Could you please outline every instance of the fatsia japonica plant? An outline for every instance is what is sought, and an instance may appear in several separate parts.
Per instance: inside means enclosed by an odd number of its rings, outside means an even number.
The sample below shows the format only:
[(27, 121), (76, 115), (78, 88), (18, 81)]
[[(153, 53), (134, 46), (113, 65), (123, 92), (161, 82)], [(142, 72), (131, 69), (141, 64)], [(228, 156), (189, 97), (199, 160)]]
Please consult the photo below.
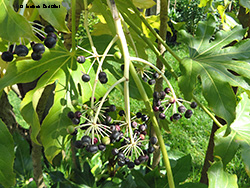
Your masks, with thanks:
[[(16, 179), (16, 173), (22, 174), (22, 169), (17, 167), (21, 157), (33, 163), (33, 176), (37, 187), (79, 187), (83, 186), (94, 187), (185, 187), (237, 187), (237, 176), (225, 171), (226, 166), (233, 158), (239, 149), (248, 175), (250, 163), (248, 158), (250, 145), (249, 108), (249, 103), (250, 55), (249, 51), (250, 41), (244, 37), (248, 31), (239, 24), (229, 30), (216, 30), (216, 22), (213, 14), (208, 14), (206, 21), (199, 22), (194, 36), (183, 30), (178, 31), (178, 41), (189, 48), (189, 57), (180, 58), (165, 42), (166, 30), (166, 21), (164, 17), (164, 10), (160, 12), (159, 35), (155, 31), (152, 20), (156, 21), (159, 17), (146, 18), (140, 10), (152, 7), (155, 3), (151, 0), (142, 1), (138, 0), (78, 0), (67, 1), (59, 0), (32, 0), (14, 1), (0, 0), (0, 49), (1, 53), (0, 66), (1, 75), (0, 84), (2, 99), (8, 95), (7, 102), (2, 111), (15, 118), (15, 125), (11, 124), (12, 120), (1, 116), (0, 125), (0, 184), (5, 187), (19, 186), (20, 179)], [(171, 134), (170, 124), (177, 124), (185, 118), (191, 123), (198, 105), (206, 112), (218, 128), (215, 135), (214, 158), (207, 169), (208, 183), (185, 183), (190, 169), (191, 157), (187, 155), (177, 159), (170, 159), (162, 134), (163, 130)], [(165, 48), (179, 63), (180, 75), (175, 72), (164, 55)], [(123, 104), (110, 102), (109, 95), (115, 91), (121, 93), (124, 98)], [(144, 102), (145, 108), (135, 112), (131, 111), (131, 99)], [(206, 107), (197, 98), (194, 91), (200, 82), (203, 96), (207, 102)], [(19, 95), (20, 106), (8, 107), (13, 91)], [(31, 144), (31, 156), (27, 154), (27, 146), (20, 144), (25, 137)], [(148, 50), (152, 51), (157, 57), (157, 63), (149, 61)], [(180, 87), (174, 88), (167, 77), (171, 76)], [(161, 0), (161, 10), (168, 7), (168, 1)], [(91, 23), (91, 17), (97, 16), (100, 21), (96, 24)], [(236, 87), (242, 88), (242, 92), (236, 100)], [(84, 29), (84, 36), (77, 35), (78, 28)], [(185, 97), (176, 95), (179, 88)], [(161, 158), (163, 162), (155, 162), (154, 158)], [(80, 17), (84, 17), (83, 25), (80, 24)], [(18, 148), (26, 148), (26, 154)], [(15, 127), (23, 133), (14, 132)], [(65, 175), (59, 170), (65, 168)], [(48, 171), (52, 166), (56, 171)], [(40, 163), (43, 156), (45, 164)], [(43, 174), (44, 168), (49, 173)], [(14, 109), (12, 114), (7, 110)]]

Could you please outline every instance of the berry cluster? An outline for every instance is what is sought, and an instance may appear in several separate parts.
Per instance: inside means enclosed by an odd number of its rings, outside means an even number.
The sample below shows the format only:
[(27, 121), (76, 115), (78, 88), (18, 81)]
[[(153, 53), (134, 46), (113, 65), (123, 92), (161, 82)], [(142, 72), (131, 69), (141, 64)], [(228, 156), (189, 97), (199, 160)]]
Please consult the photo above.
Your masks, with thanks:
[[(53, 32), (55, 32), (55, 29), (50, 25), (45, 26), (44, 30), (44, 32), (41, 30), (44, 26), (42, 26), (41, 22), (37, 20), (31, 23), (33, 23), (32, 27), (34, 32), (36, 33), (35, 35), (42, 41), (44, 41), (44, 44), (31, 42), (31, 46), (33, 51), (31, 55), (31, 58), (34, 60), (40, 60), (42, 57), (42, 55), (45, 51), (45, 49), (44, 45), (45, 45), (48, 48), (53, 48), (56, 44), (57, 39), (57, 35)], [(9, 46), (7, 51), (3, 52), (1, 56), (2, 60), (6, 61), (7, 62), (11, 62), (14, 58), (14, 54), (15, 54), (20, 57), (24, 57), (28, 55), (29, 51), (27, 47), (25, 45), (21, 44), (19, 45), (13, 44)], [(46, 34), (46, 37), (44, 37), (44, 35), (42, 33)]]
[(197, 107), (197, 103), (195, 102), (191, 102), (186, 101), (181, 98), (176, 99), (170, 95), (171, 91), (170, 88), (165, 88), (164, 91), (160, 91), (160, 92), (155, 91), (153, 94), (153, 107), (152, 107), (154, 112), (159, 112), (159, 118), (161, 119), (165, 119), (166, 117), (165, 112), (172, 106), (178, 106), (177, 111), (174, 107), (172, 116), (170, 118), (171, 121), (175, 121), (179, 120), (182, 116), (183, 113), (184, 115), (184, 117), (188, 119), (192, 116), (193, 112), (191, 109), (187, 109), (183, 104), (183, 102), (189, 103), (191, 108), (193, 109)]
[[(128, 124), (125, 120), (126, 116), (124, 110), (120, 110), (117, 114), (119, 115), (119, 120), (113, 120), (109, 114), (111, 112), (117, 112), (115, 105), (102, 106), (101, 110), (96, 122), (94, 119), (93, 114), (95, 114), (100, 103), (100, 99), (99, 102), (95, 102), (94, 108), (90, 108), (85, 103), (82, 107), (83, 111), (69, 112), (68, 116), (76, 127), (72, 125), (68, 127), (68, 132), (73, 135), (76, 135), (80, 130), (84, 131), (84, 136), (79, 140), (75, 141), (75, 147), (79, 149), (85, 148), (88, 152), (95, 154), (99, 150), (104, 151), (107, 145), (113, 146), (115, 144), (116, 147), (112, 149), (113, 159), (119, 166), (124, 166), (126, 163), (129, 168), (133, 168), (135, 166), (147, 161), (149, 157), (148, 155), (154, 152), (154, 147), (153, 145), (157, 143), (157, 138), (153, 137), (147, 140), (147, 126), (146, 121), (149, 119), (148, 116), (139, 112), (133, 117), (131, 119), (131, 123), (129, 127)], [(150, 143), (148, 149), (147, 146), (148, 142)]]

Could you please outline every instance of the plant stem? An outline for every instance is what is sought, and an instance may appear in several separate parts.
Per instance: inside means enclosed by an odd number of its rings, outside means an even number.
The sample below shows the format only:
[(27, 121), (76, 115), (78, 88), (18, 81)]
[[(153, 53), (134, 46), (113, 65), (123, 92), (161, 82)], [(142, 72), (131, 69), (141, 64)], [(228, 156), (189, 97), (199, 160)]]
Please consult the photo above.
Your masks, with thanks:
[(144, 35), (141, 31), (133, 22), (128, 16), (121, 12), (122, 15), (125, 20), (130, 26), (144, 41), (149, 47), (156, 55), (166, 67), (170, 73), (171, 73), (174, 77), (177, 81), (178, 77), (176, 73), (175, 73), (173, 69), (163, 57), (162, 55), (152, 42)]
[(19, 14), (23, 16), (25, 9), (26, 5), (28, 2), (28, 0), (24, 0), (22, 4), (23, 5), (23, 9), (22, 7), (20, 11)]
[(140, 80), (132, 63), (130, 65), (130, 72), (134, 80), (142, 97), (146, 107), (151, 119), (155, 132), (157, 136), (158, 140), (161, 150), (163, 157), (163, 159), (167, 173), (167, 174), (169, 185), (170, 188), (174, 188), (175, 186), (171, 168), (167, 152), (163, 138), (157, 120), (151, 107), (151, 105), (149, 99), (143, 86)]
[(76, 0), (72, 0), (71, 3), (72, 19), (72, 34), (71, 32), (72, 38), (72, 52), (74, 53), (76, 49), (75, 37), (76, 31), (76, 26), (75, 28), (76, 22)]
[(149, 62), (143, 59), (135, 57), (130, 57), (130, 60), (133, 61), (137, 61), (145, 64), (148, 65), (158, 72), (160, 75), (161, 73), (161, 75), (168, 85), (170, 89), (172, 94), (173, 94), (174, 99), (178, 99), (177, 98), (175, 94), (174, 90), (171, 84), (167, 78), (165, 76), (156, 66)]
[(112, 85), (107, 91), (104, 95), (95, 114), (94, 121), (94, 123), (96, 123), (98, 118), (98, 116), (100, 112), (102, 106), (105, 101), (105, 100), (110, 92), (111, 92), (113, 88), (117, 86), (119, 84), (125, 81), (126, 79), (127, 78), (123, 77), (122, 78)]
[(132, 8), (136, 14), (142, 21), (147, 27), (151, 32), (161, 43), (172, 56), (179, 62), (181, 62), (181, 58), (169, 47), (166, 43), (156, 32), (147, 21), (145, 18), (135, 6), (131, 1), (131, 0), (126, 1), (132, 6)]
[(213, 116), (213, 115), (205, 106), (201, 104), (197, 98), (193, 95), (193, 98), (198, 105), (207, 113), (217, 126), (221, 128), (222, 127), (224, 126), (214, 117), (216, 116)]
[(123, 54), (124, 58), (124, 76), (126, 79), (124, 85), (124, 95), (125, 109), (126, 121), (128, 125), (130, 134), (131, 143), (134, 143), (134, 140), (133, 133), (131, 125), (130, 108), (129, 89), (129, 72), (130, 60), (130, 56), (125, 36), (123, 30), (121, 22), (121, 19), (119, 18), (119, 14), (116, 6), (114, 0), (107, 0), (107, 2), (109, 6), (112, 13), (113, 18), (115, 23), (116, 31), (117, 34), (120, 40)]

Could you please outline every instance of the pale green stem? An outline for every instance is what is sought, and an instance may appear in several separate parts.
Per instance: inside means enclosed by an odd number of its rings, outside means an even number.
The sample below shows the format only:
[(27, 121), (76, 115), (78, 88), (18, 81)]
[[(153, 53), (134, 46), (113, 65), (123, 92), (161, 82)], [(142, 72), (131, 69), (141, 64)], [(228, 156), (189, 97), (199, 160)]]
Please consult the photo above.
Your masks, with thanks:
[(107, 91), (104, 95), (101, 101), (95, 114), (94, 120), (94, 124), (97, 122), (98, 116), (101, 110), (102, 106), (105, 101), (105, 100), (110, 92), (111, 92), (113, 88), (117, 86), (119, 84), (125, 81), (126, 79), (127, 78), (123, 77), (122, 78), (112, 85)]
[(215, 117), (205, 106), (201, 104), (197, 98), (193, 95), (193, 98), (198, 105), (206, 112), (215, 123), (217, 126), (221, 128), (222, 126), (223, 128), (223, 126)]
[(131, 143), (134, 143), (134, 140), (133, 133), (131, 125), (130, 108), (129, 89), (129, 70), (130, 60), (130, 56), (128, 48), (127, 43), (123, 30), (121, 22), (121, 19), (119, 18), (119, 14), (115, 4), (114, 0), (107, 0), (107, 4), (108, 4), (112, 13), (113, 18), (115, 23), (116, 31), (116, 32), (119, 37), (121, 43), (124, 60), (124, 76), (126, 79), (125, 83), (124, 84), (124, 96), (126, 121), (128, 124), (131, 139)]
[(176, 95), (172, 86), (170, 82), (169, 81), (161, 71), (162, 70), (159, 70), (156, 66), (149, 62), (143, 59), (135, 57), (130, 57), (130, 60), (133, 61), (137, 61), (145, 64), (148, 65), (153, 68), (157, 72), (161, 75), (168, 85), (170, 89), (172, 94), (173, 94), (173, 98), (176, 99), (177, 99)]
[(19, 14), (23, 16), (25, 9), (26, 5), (28, 2), (28, 0), (24, 0), (22, 4), (23, 6), (23, 8), (21, 8)]
[(75, 37), (76, 33), (76, 0), (72, 0), (71, 3), (72, 19), (72, 29), (71, 27), (72, 31), (71, 33), (72, 37), (72, 52), (74, 53), (76, 49)]
[(95, 81), (93, 87), (91, 101), (91, 108), (95, 107), (94, 106), (94, 99), (95, 91), (97, 86), (98, 80), (98, 76), (102, 68), (102, 67), (104, 60), (113, 44), (118, 40), (118, 36), (116, 35), (111, 41), (105, 50), (99, 63), (98, 68), (96, 74)]

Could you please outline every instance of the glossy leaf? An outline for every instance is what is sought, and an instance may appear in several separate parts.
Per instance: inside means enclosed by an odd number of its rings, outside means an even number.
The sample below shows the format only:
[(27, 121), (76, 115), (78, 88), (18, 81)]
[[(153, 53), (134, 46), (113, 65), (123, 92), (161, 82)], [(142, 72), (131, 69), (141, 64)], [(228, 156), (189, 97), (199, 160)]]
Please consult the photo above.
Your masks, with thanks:
[(216, 155), (222, 158), (223, 164), (226, 165), (234, 156), (240, 145), (241, 147), (241, 153), (243, 161), (245, 165), (246, 171), (250, 177), (250, 170), (249, 172), (250, 166), (249, 156), (250, 150), (250, 119), (249, 115), (250, 107), (250, 99), (249, 99), (247, 94), (243, 93), (241, 96), (241, 100), (237, 106), (236, 111), (236, 118), (234, 122), (232, 124), (230, 128), (231, 128), (231, 132), (228, 136), (224, 137), (224, 136), (226, 129), (225, 127), (220, 128), (216, 133), (215, 136), (215, 150), (214, 155)]
[[(66, 8), (62, 5), (62, 1), (64, 0), (33, 0), (33, 1), (36, 6), (40, 6), (40, 8), (37, 8), (40, 15), (52, 25), (58, 30), (62, 32), (70, 32), (66, 25), (65, 20), (65, 19), (67, 12)], [(55, 5), (59, 7), (57, 8), (49, 8), (47, 7), (52, 5)], [(46, 8), (43, 6), (47, 6)]]
[[(250, 59), (249, 49), (250, 51), (250, 40), (246, 40), (239, 42), (233, 46), (227, 46), (232, 42), (241, 40), (245, 34), (246, 30), (239, 26), (234, 27), (231, 31), (220, 31), (216, 33), (214, 39), (212, 39), (215, 29), (215, 20), (211, 15), (206, 22), (199, 22), (195, 37), (194, 37), (183, 30), (180, 31), (179, 40), (187, 45), (189, 49), (189, 53), (190, 57), (183, 59), (180, 66), (182, 74), (179, 80), (179, 85), (182, 92), (183, 92), (186, 99), (190, 100), (197, 81), (197, 77), (201, 78), (203, 94), (208, 103), (208, 105), (213, 112), (227, 121), (229, 126), (235, 118), (235, 113), (236, 101), (234, 93), (231, 86), (238, 86), (250, 91), (250, 86), (245, 80), (246, 78), (250, 78), (250, 66), (248, 62)], [(240, 75), (239, 76), (233, 75), (232, 70)]]
[(0, 33), (0, 37), (8, 41), (13, 42), (18, 42), (20, 37), (35, 41), (39, 40), (35, 37), (31, 26), (25, 18), (19, 14), (15, 12), (12, 6), (9, 1), (10, 0), (0, 0), (0, 29), (1, 27)]
[(249, 9), (250, 9), (250, 4), (249, 0), (241, 0), (239, 1), (240, 5), (241, 5), (246, 8)]
[(153, 0), (135, 0), (131, 1), (133, 2), (135, 6), (142, 9), (146, 9), (150, 8), (156, 4)]
[(14, 159), (14, 142), (12, 136), (8, 130), (6, 126), (2, 120), (0, 118), (0, 152), (1, 150), (0, 159), (0, 184), (1, 184), (5, 187), (10, 187), (15, 185), (15, 175), (13, 171)]
[(208, 173), (209, 184), (209, 188), (217, 188), (221, 187), (232, 188), (236, 188), (238, 187), (237, 182), (237, 177), (238, 176), (229, 174), (223, 170), (223, 165), (221, 161), (218, 162), (214, 162), (209, 169), (207, 173)]

